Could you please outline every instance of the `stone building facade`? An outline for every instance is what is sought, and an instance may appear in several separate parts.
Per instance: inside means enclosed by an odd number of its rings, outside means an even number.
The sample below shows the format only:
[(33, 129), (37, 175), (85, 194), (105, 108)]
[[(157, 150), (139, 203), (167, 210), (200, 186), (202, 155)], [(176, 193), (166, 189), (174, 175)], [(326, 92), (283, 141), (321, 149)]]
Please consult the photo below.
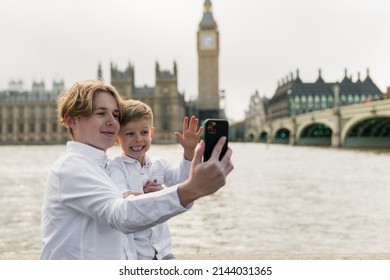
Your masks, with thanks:
[(262, 128), (266, 125), (268, 108), (268, 102), (269, 102), (268, 98), (264, 96), (260, 96), (257, 90), (250, 98), (248, 109), (245, 113), (245, 117), (244, 124), (245, 130), (244, 139), (249, 142), (256, 141), (262, 141), (264, 142), (268, 139), (257, 139), (258, 135), (260, 135)]
[(22, 82), (10, 82), (8, 89), (0, 92), (0, 144), (49, 144), (62, 143), (69, 139), (68, 131), (57, 123), (57, 98), (60, 92), (64, 89), (64, 85), (63, 81), (58, 82), (54, 81), (51, 90), (46, 90), (44, 82), (34, 82), (31, 91), (24, 90)]
[(368, 68), (365, 80), (361, 79), (360, 74), (358, 74), (357, 80), (353, 81), (352, 77), (348, 76), (347, 69), (343, 79), (339, 82), (325, 82), (322, 77), (321, 70), (319, 70), (319, 74), (317, 80), (313, 83), (304, 82), (300, 79), (298, 69), (295, 78), (292, 74), (279, 83), (274, 95), (269, 101), (269, 105), (267, 119), (272, 120), (300, 114), (334, 107), (335, 94), (335, 88), (337, 85), (341, 106), (366, 102), (383, 98), (383, 94), (371, 79)]

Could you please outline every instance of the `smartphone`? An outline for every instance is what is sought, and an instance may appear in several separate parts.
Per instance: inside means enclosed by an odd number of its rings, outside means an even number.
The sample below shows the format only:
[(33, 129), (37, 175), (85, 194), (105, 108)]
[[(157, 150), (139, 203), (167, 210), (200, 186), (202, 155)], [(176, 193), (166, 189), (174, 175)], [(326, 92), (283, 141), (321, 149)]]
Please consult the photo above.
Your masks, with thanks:
[(205, 148), (203, 161), (207, 161), (210, 158), (215, 145), (222, 136), (224, 136), (227, 138), (220, 155), (219, 160), (223, 157), (227, 150), (228, 144), (228, 136), (229, 124), (227, 120), (223, 119), (207, 119), (204, 124), (204, 134)]

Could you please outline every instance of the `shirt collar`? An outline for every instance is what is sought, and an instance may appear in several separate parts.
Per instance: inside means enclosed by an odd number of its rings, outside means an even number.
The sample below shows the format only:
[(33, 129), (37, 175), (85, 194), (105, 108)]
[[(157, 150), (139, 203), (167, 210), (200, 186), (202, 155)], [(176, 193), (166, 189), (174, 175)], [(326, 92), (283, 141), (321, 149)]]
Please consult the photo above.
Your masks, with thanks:
[(106, 163), (108, 158), (105, 151), (101, 150), (89, 145), (80, 142), (74, 141), (71, 141), (67, 142), (67, 151), (70, 152), (81, 154), (97, 162), (102, 163)]
[[(122, 157), (121, 155), (123, 162), (124, 162), (132, 164), (140, 164), (140, 162), (139, 161), (124, 154), (122, 154)], [(149, 158), (150, 157), (146, 157), (145, 165), (143, 166), (150, 166), (152, 162)]]

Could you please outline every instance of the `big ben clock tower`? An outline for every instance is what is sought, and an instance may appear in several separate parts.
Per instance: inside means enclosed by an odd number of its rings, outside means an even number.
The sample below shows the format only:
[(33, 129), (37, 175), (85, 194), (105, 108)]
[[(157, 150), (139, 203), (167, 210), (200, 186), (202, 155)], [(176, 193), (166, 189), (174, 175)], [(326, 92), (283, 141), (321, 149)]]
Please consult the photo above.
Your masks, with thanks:
[(220, 118), (219, 97), (219, 34), (217, 26), (212, 13), (212, 5), (210, 0), (205, 0), (203, 16), (198, 28), (197, 37), (198, 65), (198, 101), (197, 105), (199, 113), (199, 118), (201, 121), (209, 118)]

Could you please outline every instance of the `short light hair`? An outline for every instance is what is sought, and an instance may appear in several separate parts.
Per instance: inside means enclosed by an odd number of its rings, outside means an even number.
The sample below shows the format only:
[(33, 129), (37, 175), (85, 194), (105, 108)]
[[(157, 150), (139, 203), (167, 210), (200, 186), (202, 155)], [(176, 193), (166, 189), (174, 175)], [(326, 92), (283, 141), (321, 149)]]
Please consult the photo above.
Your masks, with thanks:
[(153, 113), (151, 108), (145, 103), (138, 100), (130, 99), (124, 101), (124, 112), (123, 117), (121, 121), (121, 126), (123, 126), (132, 121), (137, 120), (142, 120), (144, 119), (150, 121), (151, 126), (153, 126)]
[(63, 91), (60, 95), (57, 100), (58, 122), (69, 130), (70, 133), (73, 137), (73, 132), (69, 127), (65, 120), (65, 116), (68, 115), (73, 117), (77, 116), (88, 117), (92, 115), (95, 109), (94, 95), (98, 92), (105, 92), (111, 94), (114, 98), (118, 105), (119, 109), (119, 120), (120, 122), (123, 115), (123, 99), (117, 91), (112, 85), (106, 84), (100, 80), (85, 80), (87, 81), (77, 82), (71, 86), (68, 90)]

